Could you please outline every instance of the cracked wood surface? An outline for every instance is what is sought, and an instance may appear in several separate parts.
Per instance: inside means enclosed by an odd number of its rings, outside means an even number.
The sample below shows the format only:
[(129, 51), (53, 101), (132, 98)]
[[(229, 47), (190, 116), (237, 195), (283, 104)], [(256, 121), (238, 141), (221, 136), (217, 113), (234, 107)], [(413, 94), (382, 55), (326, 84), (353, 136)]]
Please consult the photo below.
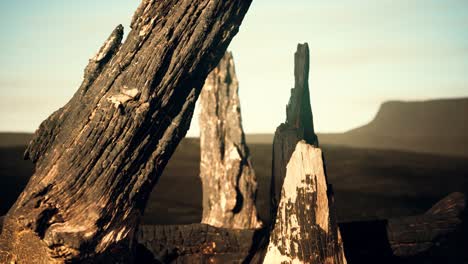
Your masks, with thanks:
[(190, 123), (195, 103), (207, 75), (217, 64), (237, 31), (252, 1), (246, 0), (207, 0), (185, 1), (167, 0), (163, 1), (143, 0), (134, 15), (131, 24), (131, 31), (123, 44), (123, 26), (118, 26), (86, 68), (83, 83), (70, 101), (41, 124), (25, 153), (25, 157), (36, 163), (36, 170), (25, 189), (6, 216), (0, 240), (0, 263), (26, 263), (33, 258), (36, 263), (95, 262), (103, 261), (118, 262), (131, 262), (135, 233), (150, 192), (179, 142), (185, 135)]
[(241, 229), (252, 229), (261, 227), (255, 204), (257, 188), (257, 183), (242, 125), (240, 102), (238, 94), (238, 82), (235, 70), (233, 56), (228, 51), (221, 60), (218, 66), (208, 75), (200, 96), (200, 113), (199, 117), (200, 131), (200, 147), (201, 151), (200, 174), (203, 191), (203, 210), (202, 223), (218, 227)]

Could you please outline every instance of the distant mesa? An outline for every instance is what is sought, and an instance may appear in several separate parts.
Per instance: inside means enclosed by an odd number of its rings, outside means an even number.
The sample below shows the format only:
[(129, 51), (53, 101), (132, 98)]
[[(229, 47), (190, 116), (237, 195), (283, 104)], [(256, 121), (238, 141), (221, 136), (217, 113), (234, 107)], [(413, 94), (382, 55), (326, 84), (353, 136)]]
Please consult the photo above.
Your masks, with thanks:
[[(383, 104), (374, 119), (370, 123), (344, 133), (330, 134), (318, 134), (320, 144), (339, 145), (360, 148), (385, 149), (437, 154), (453, 156), (468, 156), (468, 97), (459, 99), (442, 99), (438, 100), (405, 102), (401, 101), (390, 101)], [(247, 142), (253, 144), (272, 144), (273, 134), (254, 134), (247, 136)]]
[(413, 102), (392, 101), (384, 103), (381, 107), (373, 121), (368, 124), (349, 131), (342, 134), (326, 134), (319, 137), (322, 143), (329, 144), (336, 144), (354, 147), (366, 148), (389, 149), (446, 155), (463, 156), (468, 156), (468, 98), (462, 98), (458, 99), (447, 99)]
[[(330, 134), (319, 134), (319, 140), (321, 144), (334, 145), (340, 145), (358, 148), (386, 149), (454, 156), (463, 156), (468, 157), (468, 98), (461, 98), (457, 99), (444, 99), (424, 101), (390, 101), (382, 104), (376, 116), (370, 123), (344, 133)], [(26, 146), (33, 135), (25, 133), (0, 133), (0, 147)], [(245, 136), (248, 144), (271, 144), (273, 140), (273, 134), (250, 134)]]
[(0, 132), (0, 147), (22, 147), (28, 145), (30, 140), (32, 139), (32, 134), (30, 133), (7, 132), (6, 132)]
[(408, 137), (419, 138), (417, 137), (448, 138), (453, 137), (457, 138), (462, 137), (468, 137), (468, 97), (461, 99), (446, 99), (415, 102), (391, 101), (383, 104), (373, 121), (367, 125), (352, 130), (347, 133), (352, 134), (362, 134), (371, 135), (378, 134), (387, 136)]

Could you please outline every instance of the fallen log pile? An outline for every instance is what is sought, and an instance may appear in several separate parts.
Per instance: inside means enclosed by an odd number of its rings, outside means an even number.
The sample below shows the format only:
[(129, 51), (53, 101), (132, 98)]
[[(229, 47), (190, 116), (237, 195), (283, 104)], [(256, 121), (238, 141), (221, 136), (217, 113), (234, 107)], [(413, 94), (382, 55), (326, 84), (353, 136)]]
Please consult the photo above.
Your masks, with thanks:
[[(349, 263), (386, 263), (390, 264), (405, 263), (456, 263), (468, 257), (464, 249), (466, 245), (466, 203), (465, 196), (460, 193), (453, 193), (443, 199), (430, 209), (427, 213), (422, 215), (371, 221), (340, 223), (339, 227), (343, 238), (345, 254)], [(204, 224), (194, 224), (190, 225), (154, 226), (145, 225), (140, 228), (137, 241), (157, 259), (166, 263), (242, 263), (251, 258), (252, 250), (256, 248), (259, 234), (266, 233), (261, 230), (238, 230), (212, 227)], [(411, 245), (412, 249), (403, 251), (395, 245)], [(425, 226), (429, 227), (424, 232), (418, 233), (416, 226)], [(430, 215), (437, 210), (437, 216)], [(397, 230), (400, 235), (392, 235)]]
[[(468, 229), (466, 223), (466, 197), (460, 193), (452, 193), (432, 207), (428, 212), (422, 215), (380, 220), (358, 222), (340, 223), (339, 227), (343, 238), (345, 253), (348, 263), (386, 263), (390, 264), (405, 263), (462, 263), (468, 259), (466, 251)], [(190, 225), (170, 225), (166, 226), (152, 225), (146, 225), (140, 226), (137, 236), (139, 246), (137, 250), (137, 258), (146, 261), (142, 263), (187, 263), (246, 263), (246, 260), (251, 259), (252, 249), (255, 249), (259, 234), (264, 234), (263, 230), (255, 230), (251, 229), (239, 230), (213, 227), (205, 224), (194, 224)], [(401, 250), (394, 245), (404, 245), (411, 246), (414, 250)], [(425, 226), (430, 227), (420, 233), (416, 232), (414, 226)], [(2, 224), (3, 217), (0, 217), (0, 231)], [(396, 229), (400, 235), (393, 235)]]

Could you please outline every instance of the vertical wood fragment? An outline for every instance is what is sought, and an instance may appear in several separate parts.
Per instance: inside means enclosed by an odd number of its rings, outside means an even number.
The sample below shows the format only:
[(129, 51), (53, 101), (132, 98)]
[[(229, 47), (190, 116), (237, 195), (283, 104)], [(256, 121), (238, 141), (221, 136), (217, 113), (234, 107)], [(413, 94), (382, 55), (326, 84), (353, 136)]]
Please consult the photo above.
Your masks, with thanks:
[(273, 158), (272, 167), (271, 194), (271, 209), (272, 207), (271, 217), (274, 218), (276, 213), (275, 211), (278, 205), (283, 181), (286, 174), (286, 166), (296, 146), (296, 143), (304, 139), (307, 143), (318, 147), (318, 139), (315, 133), (313, 122), (313, 116), (310, 102), (309, 87), (308, 81), (309, 79), (309, 52), (308, 43), (298, 45), (295, 55), (294, 65), (295, 85), (291, 90), (291, 95), (288, 103), (286, 107), (286, 121), (276, 128), (273, 143)]
[(326, 172), (322, 152), (318, 147), (318, 140), (314, 130), (312, 113), (310, 104), (308, 83), (309, 65), (309, 50), (307, 44), (299, 44), (295, 57), (295, 87), (291, 91), (291, 97), (286, 109), (287, 120), (277, 128), (274, 139), (271, 192), (271, 211), (272, 223), (264, 263), (315, 263), (340, 264), (347, 263), (344, 254), (343, 245), (336, 220), (333, 193), (327, 181)]
[(251, 229), (260, 227), (261, 223), (257, 216), (255, 201), (257, 189), (257, 183), (242, 125), (240, 102), (238, 94), (238, 81), (236, 76), (233, 57), (231, 53), (226, 53), (218, 65), (209, 75), (206, 80), (200, 96), (200, 138), (201, 156), (200, 173), (203, 189), (203, 212), (202, 223), (208, 224), (217, 227), (241, 229)]

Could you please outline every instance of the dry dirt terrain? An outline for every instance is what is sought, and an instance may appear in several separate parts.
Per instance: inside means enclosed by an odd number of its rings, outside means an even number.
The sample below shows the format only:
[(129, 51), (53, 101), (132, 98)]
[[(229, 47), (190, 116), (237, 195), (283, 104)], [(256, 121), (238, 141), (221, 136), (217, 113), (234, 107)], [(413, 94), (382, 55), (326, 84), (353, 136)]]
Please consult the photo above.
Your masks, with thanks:
[[(385, 150), (362, 149), (331, 145), (323, 145), (329, 178), (334, 187), (339, 220), (346, 221), (395, 217), (422, 213), (434, 203), (448, 194), (455, 191), (468, 192), (468, 158)], [(153, 192), (145, 213), (144, 222), (150, 224), (178, 224), (199, 222), (201, 218), (201, 183), (198, 177), (199, 167), (199, 139), (188, 138), (182, 141)], [(0, 147), (0, 202), (0, 214), (5, 214), (27, 182), (33, 170), (33, 165), (28, 161), (21, 160), (25, 145)], [(249, 144), (259, 184), (259, 188), (257, 205), (262, 219), (266, 219), (268, 204), (269, 177), (271, 168), (271, 146), (266, 144)]]

